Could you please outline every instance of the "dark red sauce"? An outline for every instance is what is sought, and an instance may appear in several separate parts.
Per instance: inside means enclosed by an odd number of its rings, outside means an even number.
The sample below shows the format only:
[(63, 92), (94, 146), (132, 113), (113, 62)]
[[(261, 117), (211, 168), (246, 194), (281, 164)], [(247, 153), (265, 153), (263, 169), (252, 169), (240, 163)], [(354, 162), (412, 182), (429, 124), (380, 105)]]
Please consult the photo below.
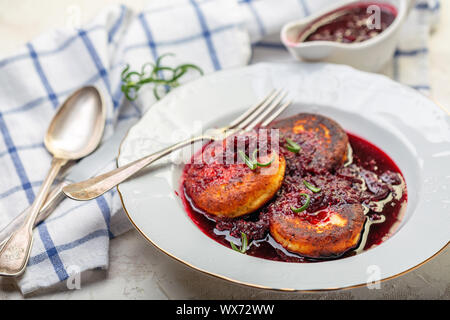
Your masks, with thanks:
[[(401, 174), (400, 170), (390, 157), (380, 149), (366, 140), (348, 133), (350, 142), (355, 154), (354, 163), (377, 174), (383, 180), (389, 181), (389, 178), (386, 174), (386, 172), (393, 172)], [(407, 197), (407, 190), (405, 185), (402, 196), (398, 200), (394, 200), (389, 204), (384, 207), (382, 213), (386, 219), (383, 223), (371, 225), (366, 244), (364, 249), (368, 249), (381, 243), (389, 238), (395, 231), (402, 218), (402, 216), (406, 207)], [(380, 217), (380, 214), (372, 211), (369, 214), (373, 220)]]
[[(321, 193), (311, 197), (311, 205), (301, 214), (312, 224), (326, 221), (329, 216), (329, 209), (324, 208), (330, 204), (337, 204), (341, 201), (348, 203), (366, 203), (368, 210), (364, 234), (368, 237), (356, 249), (346, 253), (343, 257), (355, 254), (358, 251), (365, 250), (380, 244), (391, 236), (400, 222), (407, 199), (406, 187), (399, 169), (395, 163), (379, 148), (367, 141), (348, 132), (349, 142), (353, 151), (353, 160), (351, 165), (337, 169), (334, 174), (317, 177), (312, 177), (316, 186), (326, 185)], [(300, 169), (298, 164), (294, 163), (295, 170), (291, 172), (286, 168), (285, 180), (281, 195), (259, 210), (243, 218), (218, 220), (201, 211), (193, 205), (185, 191), (183, 181), (180, 194), (188, 215), (197, 226), (209, 237), (225, 246), (230, 247), (230, 240), (239, 244), (240, 232), (246, 233), (251, 244), (246, 254), (271, 260), (291, 262), (311, 262), (315, 260), (302, 257), (283, 248), (270, 236), (268, 230), (270, 210), (273, 206), (277, 210), (282, 210), (283, 206), (278, 203), (272, 206), (273, 202), (283, 202), (283, 192), (296, 192), (296, 187), (305, 176), (296, 177), (295, 172)], [(352, 180), (354, 184), (354, 170), (358, 170), (360, 178), (364, 180), (368, 190), (361, 193), (356, 197), (350, 189)], [(371, 201), (382, 201), (389, 200), (381, 209), (370, 206)], [(289, 154), (281, 149), (281, 151), (288, 161)], [(308, 212), (319, 212), (315, 215), (309, 215)], [(336, 192), (340, 193), (337, 201)], [(289, 210), (285, 214), (293, 214)], [(375, 223), (383, 220), (383, 223)], [(185, 171), (189, 168), (187, 164)], [(401, 193), (396, 194), (400, 189)]]
[[(396, 18), (397, 12), (396, 8), (386, 3), (369, 2), (365, 2), (342, 7), (327, 14), (317, 19), (312, 23), (299, 35), (298, 42), (321, 41), (331, 41), (343, 43), (354, 43), (366, 41), (378, 35), (388, 28)], [(372, 11), (367, 12), (369, 5), (376, 5), (380, 8), (379, 25), (375, 25), (375, 21), (370, 20), (370, 27), (367, 20), (374, 14)]]

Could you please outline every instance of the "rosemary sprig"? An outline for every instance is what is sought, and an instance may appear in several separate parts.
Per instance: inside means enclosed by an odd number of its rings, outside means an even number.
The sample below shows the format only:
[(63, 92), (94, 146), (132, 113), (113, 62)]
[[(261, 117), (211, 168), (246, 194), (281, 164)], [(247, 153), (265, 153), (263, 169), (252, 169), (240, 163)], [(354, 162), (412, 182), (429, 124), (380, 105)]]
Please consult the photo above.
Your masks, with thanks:
[(303, 184), (311, 191), (315, 193), (317, 193), (321, 191), (321, 188), (320, 187), (316, 187), (310, 183), (305, 180), (303, 180)]
[(311, 199), (309, 195), (305, 193), (301, 193), (299, 194), (305, 197), (306, 197), (306, 201), (304, 205), (299, 208), (295, 208), (291, 206), (291, 210), (296, 213), (297, 213), (301, 212), (305, 210), (309, 207), (310, 203), (310, 199)]
[(251, 170), (255, 170), (258, 166), (261, 167), (266, 167), (270, 166), (275, 159), (275, 155), (273, 155), (271, 160), (265, 163), (261, 163), (257, 161), (257, 155), (258, 149), (255, 149), (252, 155), (252, 159), (251, 159), (246, 155), (244, 151), (240, 150), (238, 150), (238, 153), (241, 158)]
[(256, 160), (256, 165), (260, 167), (267, 167), (271, 165), (275, 159), (275, 154), (271, 159), (271, 160), (265, 163), (261, 163), (257, 161)]
[(290, 139), (288, 138), (286, 138), (286, 142), (287, 142), (285, 146), (288, 150), (294, 153), (298, 153), (301, 149), (300, 145), (299, 145)]
[[(147, 63), (142, 66), (140, 72), (136, 71), (130, 71), (130, 65), (127, 65), (122, 72), (121, 76), (122, 82), (121, 89), (127, 99), (131, 101), (136, 100), (138, 96), (138, 92), (143, 85), (153, 83), (153, 92), (156, 99), (159, 100), (160, 98), (158, 90), (161, 85), (166, 87), (166, 92), (180, 85), (179, 79), (191, 69), (198, 71), (203, 76), (203, 70), (194, 64), (183, 64), (174, 68), (166, 66), (162, 66), (161, 63), (162, 59), (167, 56), (175, 56), (171, 53), (167, 53), (158, 57), (155, 63)], [(165, 72), (166, 77), (162, 77), (164, 72)]]
[(241, 232), (241, 248), (239, 248), (231, 241), (230, 240), (230, 244), (233, 250), (237, 251), (241, 253), (245, 254), (248, 248), (248, 241), (247, 237), (245, 233)]
[(252, 170), (256, 169), (257, 168), (257, 164), (253, 161), (246, 155), (244, 151), (240, 150), (238, 150), (238, 153), (239, 155), (248, 167)]
[(266, 167), (270, 166), (275, 159), (275, 155), (272, 156), (271, 160), (265, 163), (261, 163), (257, 161), (257, 155), (258, 149), (255, 149), (252, 155), (253, 161), (257, 166), (262, 167)]

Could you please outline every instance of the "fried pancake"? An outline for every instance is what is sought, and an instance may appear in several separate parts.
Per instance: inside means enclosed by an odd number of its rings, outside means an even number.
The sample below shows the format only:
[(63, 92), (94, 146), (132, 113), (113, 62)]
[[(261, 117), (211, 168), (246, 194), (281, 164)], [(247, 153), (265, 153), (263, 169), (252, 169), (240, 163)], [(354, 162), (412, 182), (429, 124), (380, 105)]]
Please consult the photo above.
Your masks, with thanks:
[[(348, 136), (339, 124), (329, 118), (315, 114), (301, 113), (289, 118), (278, 121), (270, 126), (280, 130), (282, 137), (286, 136), (295, 141), (302, 147), (301, 151), (294, 155), (288, 152), (287, 158), (288, 166), (294, 168), (288, 172), (295, 175), (289, 183), (291, 184), (298, 180), (295, 184), (299, 190), (290, 194), (292, 187), (287, 184), (283, 186), (282, 193), (279, 203), (274, 203), (270, 220), (270, 232), (273, 238), (289, 251), (311, 258), (330, 258), (337, 257), (356, 246), (359, 242), (365, 219), (363, 207), (359, 204), (331, 204), (341, 202), (338, 185), (322, 186), (322, 193), (318, 193), (318, 199), (323, 199), (316, 203), (312, 202), (310, 208), (300, 213), (294, 213), (290, 208), (290, 202), (301, 192), (308, 193), (313, 196), (308, 189), (303, 189), (302, 182), (306, 173), (325, 177), (332, 171), (342, 166), (347, 158)], [(316, 212), (309, 212), (312, 207), (320, 205), (324, 201), (328, 202), (328, 207)], [(296, 172), (300, 172), (300, 178), (295, 176)], [(353, 200), (347, 195), (347, 200)]]
[(328, 170), (332, 170), (342, 165), (346, 161), (347, 155), (348, 137), (346, 133), (338, 123), (327, 117), (317, 114), (301, 113), (294, 116), (274, 122), (270, 127), (279, 129), (282, 135), (300, 135), (303, 133), (308, 133), (312, 134), (314, 142), (314, 153), (311, 160), (310, 167), (319, 168), (324, 168)]
[(258, 167), (252, 171), (246, 164), (241, 163), (237, 163), (226, 165), (218, 163), (213, 163), (198, 165), (194, 165), (190, 167), (185, 178), (185, 186), (187, 195), (191, 198), (196, 207), (209, 214), (219, 217), (233, 218), (245, 215), (258, 209), (268, 202), (276, 193), (283, 182), (286, 164), (283, 156), (273, 152), (259, 158), (260, 163), (265, 163), (274, 160), (268, 167)]
[(285, 248), (290, 251), (311, 258), (331, 258), (338, 257), (358, 245), (364, 225), (365, 219), (363, 208), (360, 204), (344, 204), (342, 205), (334, 206), (318, 212), (315, 215), (307, 213), (292, 214), (280, 213), (273, 214), (270, 219), (270, 232), (273, 238)]

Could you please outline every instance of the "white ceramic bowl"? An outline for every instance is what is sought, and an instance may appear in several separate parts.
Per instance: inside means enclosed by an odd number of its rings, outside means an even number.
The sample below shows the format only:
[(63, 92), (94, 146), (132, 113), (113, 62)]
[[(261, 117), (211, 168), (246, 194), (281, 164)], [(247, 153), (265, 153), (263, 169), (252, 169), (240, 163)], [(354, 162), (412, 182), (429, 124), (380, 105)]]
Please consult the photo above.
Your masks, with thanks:
[(323, 290), (365, 285), (370, 280), (392, 278), (416, 267), (431, 258), (448, 243), (450, 236), (450, 117), (425, 96), (410, 88), (399, 84), (383, 76), (359, 71), (347, 66), (318, 63), (314, 64), (291, 63), (287, 64), (256, 64), (248, 67), (217, 72), (181, 86), (152, 106), (136, 125), (130, 129), (121, 146), (117, 164), (121, 166), (182, 138), (176, 132), (183, 131), (186, 137), (199, 132), (201, 128), (226, 124), (274, 88), (285, 88), (294, 102), (280, 117), (284, 117), (301, 112), (315, 112), (333, 118), (347, 130), (375, 144), (388, 154), (401, 169), (408, 187), (408, 201), (405, 215), (394, 235), (378, 246), (351, 257), (315, 263), (291, 263), (268, 260), (239, 253), (214, 241), (201, 231), (187, 215), (179, 195), (183, 165), (165, 158), (137, 176), (121, 184), (118, 189), (122, 199), (124, 208), (132, 222), (145, 238), (167, 254), (193, 268), (224, 279), (257, 287), (284, 290)]
[[(387, 3), (393, 5), (398, 11), (395, 19), (389, 27), (378, 35), (371, 39), (357, 43), (341, 43), (330, 41), (321, 41), (299, 42), (297, 40), (300, 33), (315, 20), (324, 15), (335, 10), (353, 3), (359, 3), (362, 1), (338, 1), (334, 4), (319, 11), (312, 15), (300, 20), (288, 23), (282, 28), (281, 35), (281, 40), (292, 55), (298, 60), (311, 61), (322, 61), (349, 65), (361, 70), (373, 72), (379, 71), (393, 55), (396, 47), (400, 28), (405, 20), (410, 9), (414, 1), (406, 0), (391, 0), (377, 1)], [(364, 1), (372, 3), (375, 1)]]

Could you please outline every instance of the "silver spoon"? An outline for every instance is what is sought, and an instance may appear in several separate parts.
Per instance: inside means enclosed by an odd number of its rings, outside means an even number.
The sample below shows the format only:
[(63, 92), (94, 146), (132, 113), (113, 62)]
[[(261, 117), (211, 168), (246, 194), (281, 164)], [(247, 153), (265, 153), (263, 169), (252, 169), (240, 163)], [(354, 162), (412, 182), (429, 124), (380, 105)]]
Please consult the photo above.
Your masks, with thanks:
[(45, 139), (45, 145), (48, 151), (53, 154), (53, 158), (50, 170), (29, 210), (28, 214), (21, 226), (10, 236), (0, 251), (0, 276), (18, 276), (24, 272), (31, 250), (33, 238), (32, 232), (35, 221), (49, 191), (50, 187), (61, 168), (70, 160), (76, 160), (86, 156), (96, 149), (102, 137), (105, 124), (106, 111), (104, 102), (100, 93), (95, 87), (89, 86), (78, 90), (69, 97), (58, 110), (49, 125)]

